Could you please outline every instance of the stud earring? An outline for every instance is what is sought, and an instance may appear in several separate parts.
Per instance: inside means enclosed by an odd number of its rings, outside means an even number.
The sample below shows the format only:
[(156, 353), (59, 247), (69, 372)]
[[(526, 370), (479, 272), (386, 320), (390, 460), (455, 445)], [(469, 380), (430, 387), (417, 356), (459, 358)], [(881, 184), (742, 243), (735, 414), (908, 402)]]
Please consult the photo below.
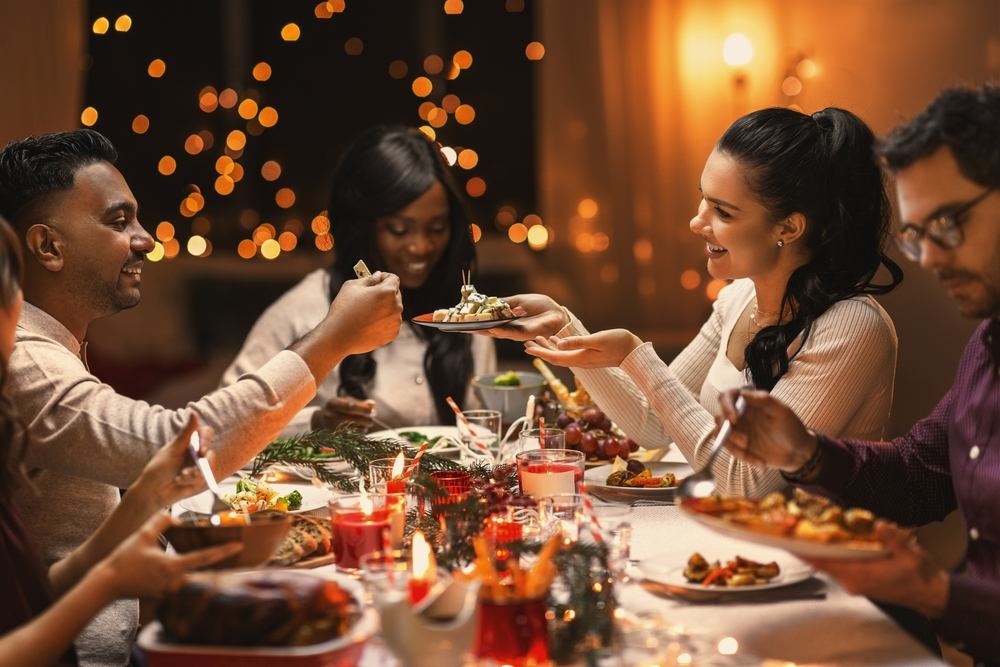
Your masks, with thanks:
[(777, 245), (779, 248), (784, 247), (785, 243), (784, 240), (780, 239), (777, 241)]

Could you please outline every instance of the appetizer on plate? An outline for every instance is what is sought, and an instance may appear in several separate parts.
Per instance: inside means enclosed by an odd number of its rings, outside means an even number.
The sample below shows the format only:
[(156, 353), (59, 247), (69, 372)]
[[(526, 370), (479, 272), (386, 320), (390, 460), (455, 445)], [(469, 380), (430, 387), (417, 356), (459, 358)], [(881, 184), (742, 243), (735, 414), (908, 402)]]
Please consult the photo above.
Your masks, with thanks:
[(248, 478), (241, 478), (236, 485), (235, 493), (227, 494), (222, 499), (238, 512), (249, 513), (268, 510), (291, 511), (300, 509), (302, 505), (302, 494), (298, 491), (292, 491), (284, 496), (262, 481), (255, 481)]
[(667, 488), (676, 487), (678, 483), (675, 473), (667, 472), (659, 476), (654, 476), (650, 470), (641, 462), (635, 459), (626, 461), (619, 457), (615, 457), (613, 468), (605, 483), (608, 486), (634, 488)]
[(844, 509), (827, 499), (796, 488), (791, 498), (786, 499), (782, 493), (775, 492), (758, 501), (737, 497), (713, 496), (708, 498), (683, 500), (682, 506), (693, 513), (708, 515), (755, 532), (771, 535), (790, 537), (826, 544), (875, 545), (879, 544), (874, 532), (875, 518), (869, 510), (857, 508)]
[(292, 524), (282, 543), (271, 557), (268, 564), (274, 566), (289, 566), (299, 564), (306, 567), (305, 561), (332, 554), (332, 532), (331, 523), (329, 518), (301, 515), (294, 515)]
[(485, 295), (478, 292), (464, 275), (464, 279), (461, 288), (461, 300), (455, 307), (435, 310), (432, 318), (434, 322), (460, 322), (502, 320), (515, 318), (513, 310), (507, 303), (498, 297)]
[(780, 574), (780, 567), (776, 562), (762, 563), (744, 558), (738, 555), (723, 566), (718, 560), (710, 563), (699, 553), (695, 552), (689, 559), (683, 573), (686, 580), (691, 583), (696, 583), (705, 586), (730, 587), (749, 586), (766, 584)]

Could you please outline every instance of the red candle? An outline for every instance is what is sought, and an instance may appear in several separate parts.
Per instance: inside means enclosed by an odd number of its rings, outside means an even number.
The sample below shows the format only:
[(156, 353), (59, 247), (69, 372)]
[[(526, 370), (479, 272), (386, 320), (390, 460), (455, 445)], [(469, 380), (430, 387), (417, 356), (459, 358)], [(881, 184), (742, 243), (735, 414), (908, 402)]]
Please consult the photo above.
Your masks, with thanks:
[(521, 492), (537, 499), (555, 494), (573, 494), (582, 480), (585, 466), (583, 452), (561, 449), (540, 449), (521, 452), (516, 456)]
[(332, 548), (338, 567), (344, 569), (358, 569), (360, 556), (379, 550), (382, 545), (382, 531), (389, 528), (389, 513), (384, 509), (379, 509), (367, 514), (359, 510), (346, 511), (335, 510), (332, 517)]
[(387, 481), (386, 486), (386, 493), (392, 495), (400, 494), (399, 495), (405, 494), (405, 490), (406, 483), (405, 479), (399, 478), (395, 478)]
[(417, 605), (426, 597), (430, 590), (431, 585), (430, 582), (422, 579), (415, 579), (411, 578), (408, 582), (409, 595), (411, 605)]
[(411, 604), (416, 605), (427, 596), (436, 578), (436, 563), (433, 553), (422, 532), (418, 530), (414, 533), (411, 548), (410, 577), (408, 583), (408, 588)]

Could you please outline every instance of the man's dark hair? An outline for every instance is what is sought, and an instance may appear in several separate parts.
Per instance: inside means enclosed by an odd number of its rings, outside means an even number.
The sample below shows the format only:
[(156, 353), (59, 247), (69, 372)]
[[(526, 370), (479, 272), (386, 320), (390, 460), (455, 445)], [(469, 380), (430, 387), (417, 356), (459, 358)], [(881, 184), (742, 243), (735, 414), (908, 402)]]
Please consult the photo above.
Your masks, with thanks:
[(937, 151), (941, 146), (947, 146), (954, 156), (961, 172), (965, 177), (985, 187), (1000, 187), (1000, 87), (988, 84), (977, 88), (957, 87), (944, 90), (922, 111), (908, 122), (895, 128), (878, 149), (887, 167), (894, 171), (907, 167)]
[(72, 131), (53, 133), (11, 142), (0, 151), (0, 214), (17, 227), (20, 216), (32, 202), (53, 193), (69, 189), (73, 186), (75, 173), (81, 168), (100, 161), (115, 163), (118, 156), (114, 147), (106, 137), (95, 131), (86, 128)]

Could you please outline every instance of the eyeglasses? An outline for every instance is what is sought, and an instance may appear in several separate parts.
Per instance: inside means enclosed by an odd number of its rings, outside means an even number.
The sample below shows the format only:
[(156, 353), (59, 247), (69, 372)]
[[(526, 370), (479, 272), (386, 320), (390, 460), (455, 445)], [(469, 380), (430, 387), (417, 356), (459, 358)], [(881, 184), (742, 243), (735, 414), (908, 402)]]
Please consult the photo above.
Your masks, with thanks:
[(994, 191), (991, 187), (972, 200), (965, 203), (950, 211), (929, 220), (923, 227), (912, 224), (905, 224), (896, 235), (896, 242), (901, 251), (912, 261), (919, 262), (922, 256), (921, 243), (925, 235), (932, 241), (941, 247), (947, 249), (956, 249), (964, 240), (964, 235), (961, 229), (963, 218), (968, 212)]

